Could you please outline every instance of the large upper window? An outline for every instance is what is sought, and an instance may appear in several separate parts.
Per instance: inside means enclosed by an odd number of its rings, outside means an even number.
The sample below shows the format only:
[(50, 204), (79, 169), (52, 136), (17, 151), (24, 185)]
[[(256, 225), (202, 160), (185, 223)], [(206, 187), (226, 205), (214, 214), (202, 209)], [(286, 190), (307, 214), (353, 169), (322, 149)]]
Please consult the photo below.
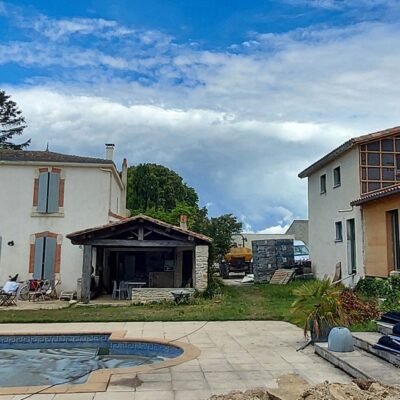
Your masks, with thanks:
[(340, 167), (335, 167), (333, 171), (333, 175), (334, 187), (337, 187), (341, 185), (341, 171)]
[(320, 192), (321, 194), (326, 193), (326, 176), (325, 174), (320, 177)]
[(360, 165), (361, 193), (365, 194), (392, 186), (400, 182), (400, 136), (373, 141), (360, 146)]

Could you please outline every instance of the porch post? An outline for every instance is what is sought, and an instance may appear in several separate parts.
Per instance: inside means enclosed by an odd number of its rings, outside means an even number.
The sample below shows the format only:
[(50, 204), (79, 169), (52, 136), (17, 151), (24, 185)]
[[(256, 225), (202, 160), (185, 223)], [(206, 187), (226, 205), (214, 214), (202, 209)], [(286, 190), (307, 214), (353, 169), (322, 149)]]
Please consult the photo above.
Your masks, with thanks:
[(88, 304), (90, 300), (90, 288), (91, 278), (92, 256), (92, 245), (84, 245), (83, 256), (82, 279), (81, 291), (81, 295), (82, 303)]

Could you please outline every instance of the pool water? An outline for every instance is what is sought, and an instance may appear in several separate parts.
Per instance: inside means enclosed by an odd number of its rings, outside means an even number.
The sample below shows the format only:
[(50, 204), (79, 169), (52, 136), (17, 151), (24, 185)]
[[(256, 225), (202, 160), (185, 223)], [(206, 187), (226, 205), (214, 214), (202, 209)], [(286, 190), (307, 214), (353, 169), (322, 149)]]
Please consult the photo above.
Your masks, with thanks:
[(157, 355), (100, 355), (108, 352), (98, 348), (93, 348), (71, 347), (73, 348), (31, 349), (4, 349), (0, 350), (0, 386), (10, 386), (14, 387), (21, 386), (51, 385), (64, 383), (75, 384), (86, 382), (90, 373), (96, 369), (132, 367), (145, 364), (154, 364), (165, 360), (167, 358)]

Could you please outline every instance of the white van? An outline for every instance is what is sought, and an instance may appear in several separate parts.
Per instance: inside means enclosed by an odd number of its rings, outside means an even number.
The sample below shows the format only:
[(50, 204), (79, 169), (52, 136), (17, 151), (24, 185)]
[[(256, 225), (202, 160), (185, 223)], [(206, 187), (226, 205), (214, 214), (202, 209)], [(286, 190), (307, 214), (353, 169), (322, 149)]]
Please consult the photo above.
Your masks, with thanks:
[(298, 240), (294, 240), (294, 259), (296, 264), (299, 264), (304, 263), (310, 261), (309, 254), (309, 250), (308, 248), (303, 241)]

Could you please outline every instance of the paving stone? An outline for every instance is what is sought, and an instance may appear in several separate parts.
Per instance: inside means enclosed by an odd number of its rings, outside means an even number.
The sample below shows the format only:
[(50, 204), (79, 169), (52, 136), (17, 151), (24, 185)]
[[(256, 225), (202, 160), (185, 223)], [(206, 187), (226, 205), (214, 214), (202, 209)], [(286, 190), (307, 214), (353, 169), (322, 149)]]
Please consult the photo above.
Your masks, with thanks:
[(177, 390), (179, 391), (175, 391), (175, 396), (174, 400), (207, 400), (211, 395), (215, 393), (210, 390)]
[(174, 400), (174, 392), (172, 391), (144, 391), (142, 392), (137, 392), (136, 391), (134, 400)]

